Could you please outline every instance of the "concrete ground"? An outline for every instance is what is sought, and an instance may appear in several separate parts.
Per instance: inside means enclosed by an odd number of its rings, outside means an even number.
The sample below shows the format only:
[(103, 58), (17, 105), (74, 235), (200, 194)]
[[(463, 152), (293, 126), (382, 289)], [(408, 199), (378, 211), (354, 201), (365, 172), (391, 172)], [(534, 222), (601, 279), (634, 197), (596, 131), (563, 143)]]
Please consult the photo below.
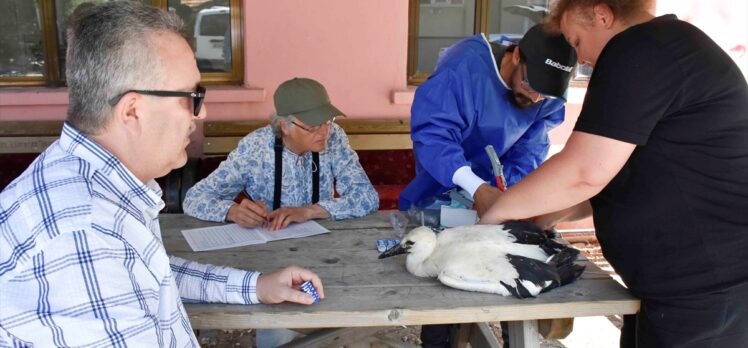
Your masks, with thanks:
[(619, 317), (608, 317), (600, 316), (598, 317), (577, 317), (574, 321), (574, 328), (570, 335), (563, 339), (558, 341), (563, 347), (572, 348), (615, 348), (619, 347), (620, 330), (621, 320)]

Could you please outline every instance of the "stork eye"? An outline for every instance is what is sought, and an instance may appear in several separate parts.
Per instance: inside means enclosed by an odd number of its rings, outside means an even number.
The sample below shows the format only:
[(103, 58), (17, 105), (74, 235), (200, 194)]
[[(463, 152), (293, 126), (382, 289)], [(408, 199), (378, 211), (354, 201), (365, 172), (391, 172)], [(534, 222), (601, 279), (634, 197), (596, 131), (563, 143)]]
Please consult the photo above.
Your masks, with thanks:
[(415, 242), (413, 241), (409, 241), (411, 240), (405, 242), (406, 247), (407, 246), (411, 246), (415, 244)]

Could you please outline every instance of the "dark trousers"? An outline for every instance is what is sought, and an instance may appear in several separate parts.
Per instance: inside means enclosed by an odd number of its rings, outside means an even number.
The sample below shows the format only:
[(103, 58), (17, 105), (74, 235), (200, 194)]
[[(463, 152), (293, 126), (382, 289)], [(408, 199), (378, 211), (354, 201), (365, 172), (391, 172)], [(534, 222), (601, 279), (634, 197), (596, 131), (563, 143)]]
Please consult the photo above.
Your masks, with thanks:
[[(454, 324), (445, 324), (441, 325), (423, 325), (421, 332), (422, 348), (447, 348), (451, 347), (452, 342), (450, 342), (450, 330)], [(508, 326), (506, 322), (501, 322), (502, 333), (502, 337), (504, 344), (504, 348), (509, 348), (508, 337)]]
[(732, 289), (708, 294), (670, 299), (642, 299), (639, 314), (625, 316), (620, 343), (622, 348), (697, 348), (717, 348), (748, 347), (748, 282)]

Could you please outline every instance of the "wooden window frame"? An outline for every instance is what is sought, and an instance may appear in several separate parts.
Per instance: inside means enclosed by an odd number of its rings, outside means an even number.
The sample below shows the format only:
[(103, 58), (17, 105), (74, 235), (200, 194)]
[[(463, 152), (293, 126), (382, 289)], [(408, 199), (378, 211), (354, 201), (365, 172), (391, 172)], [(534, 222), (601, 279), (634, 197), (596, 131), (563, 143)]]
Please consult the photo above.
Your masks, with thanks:
[[(420, 0), (409, 0), (408, 23), (408, 48), (407, 71), (407, 84), (413, 86), (417, 86), (421, 84), (429, 77), (432, 72), (421, 72), (417, 71), (418, 61), (418, 42), (420, 11)], [(466, 1), (475, 1), (474, 30), (473, 35), (480, 33), (488, 35), (489, 15), (489, 0), (463, 0)], [(576, 71), (570, 82), (570, 87), (581, 87), (586, 88), (589, 78), (585, 76), (577, 76)]]
[[(430, 76), (431, 72), (421, 72), (417, 71), (418, 59), (418, 42), (420, 11), (420, 0), (409, 0), (408, 43), (407, 75), (408, 85), (420, 85)], [(474, 29), (473, 34), (484, 33), (488, 30), (488, 8), (489, 0), (465, 0), (463, 1), (475, 1)]]
[[(61, 79), (61, 71), (59, 65), (56, 13), (54, 2), (46, 0), (36, 0), (39, 4), (39, 9), (41, 13), (41, 21), (40, 26), (45, 63), (43, 76), (0, 77), (0, 87), (66, 87), (66, 81)], [(229, 0), (232, 54), (231, 72), (209, 72), (201, 73), (201, 83), (205, 85), (242, 85), (244, 76), (243, 17), (243, 11), (242, 0)], [(168, 9), (168, 0), (149, 0), (155, 8)], [(184, 28), (189, 31), (192, 28)]]

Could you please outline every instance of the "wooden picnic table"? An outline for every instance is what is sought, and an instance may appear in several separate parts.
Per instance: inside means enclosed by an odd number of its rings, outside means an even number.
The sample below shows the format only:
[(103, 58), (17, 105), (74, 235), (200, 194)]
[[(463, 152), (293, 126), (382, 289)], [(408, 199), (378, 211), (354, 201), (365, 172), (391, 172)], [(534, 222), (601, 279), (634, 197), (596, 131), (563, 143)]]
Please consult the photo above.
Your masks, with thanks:
[(185, 304), (194, 329), (305, 328), (339, 328), (366, 327), (372, 330), (385, 326), (461, 323), (485, 323), (478, 325), (461, 325), (460, 340), (473, 339), (476, 347), (487, 335), (485, 322), (508, 321), (511, 347), (538, 347), (538, 319), (548, 319), (637, 313), (640, 301), (591, 262), (585, 261), (587, 268), (581, 278), (574, 283), (540, 295), (536, 298), (524, 299), (458, 290), (444, 286), (436, 280), (416, 277), (406, 271), (404, 256), (379, 260), (375, 245), (376, 239), (391, 239), (396, 237), (389, 221), (390, 212), (381, 211), (362, 218), (342, 221), (318, 221), (332, 233), (309, 237), (271, 242), (264, 244), (213, 251), (193, 252), (180, 231), (186, 229), (218, 225), (179, 214), (163, 214), (160, 218), (163, 241), (169, 254), (199, 262), (269, 272), (293, 264), (309, 268), (318, 274), (323, 282), (326, 298), (319, 303), (308, 306), (288, 303), (272, 305)]

